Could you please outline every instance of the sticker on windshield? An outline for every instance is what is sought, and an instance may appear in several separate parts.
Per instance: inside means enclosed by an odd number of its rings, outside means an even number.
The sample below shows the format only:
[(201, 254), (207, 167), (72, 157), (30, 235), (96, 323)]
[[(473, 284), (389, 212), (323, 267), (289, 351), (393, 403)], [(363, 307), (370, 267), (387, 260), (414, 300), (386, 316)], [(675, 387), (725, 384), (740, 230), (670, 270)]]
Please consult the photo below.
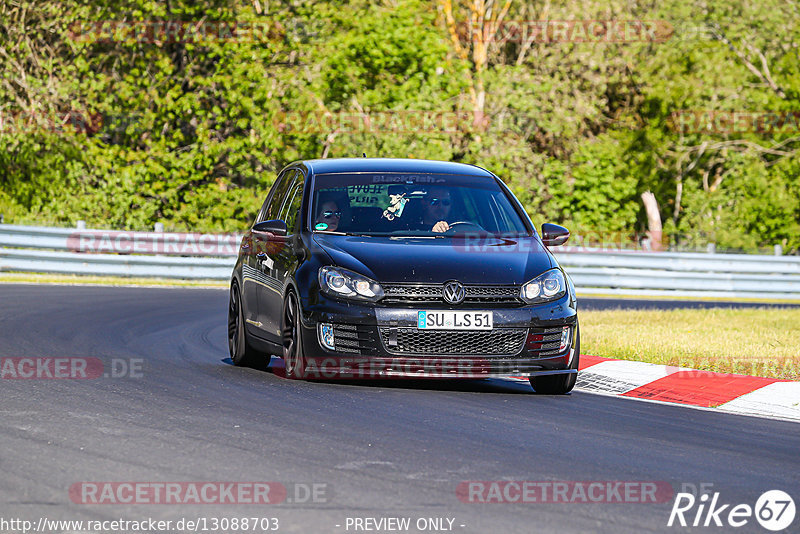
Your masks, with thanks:
[(315, 225), (315, 230), (323, 231), (327, 229), (328, 228), (328, 224), (324, 223), (319, 223)]
[(400, 194), (390, 194), (391, 200), (390, 205), (383, 213), (383, 217), (391, 221), (396, 217), (400, 217), (408, 200), (405, 196), (405, 192)]
[(419, 183), (444, 183), (447, 181), (443, 178), (438, 176), (425, 174), (393, 174), (389, 175), (372, 175), (372, 183), (404, 183), (408, 184)]

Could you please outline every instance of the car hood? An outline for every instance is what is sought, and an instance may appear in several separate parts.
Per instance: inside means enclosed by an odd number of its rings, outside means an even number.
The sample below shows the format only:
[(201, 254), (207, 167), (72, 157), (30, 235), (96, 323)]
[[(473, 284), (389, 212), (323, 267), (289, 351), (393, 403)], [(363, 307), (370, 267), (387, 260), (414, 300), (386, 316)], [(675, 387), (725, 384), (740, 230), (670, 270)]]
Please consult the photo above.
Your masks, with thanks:
[(324, 234), (314, 234), (314, 241), (324, 249), (336, 265), (355, 271), (381, 282), (402, 282), (441, 283), (453, 279), (470, 284), (521, 284), (549, 269), (556, 266), (556, 262), (536, 237), (504, 238), (489, 236), (476, 239), (453, 237), (433, 239), (380, 237), (374, 236), (348, 236)]

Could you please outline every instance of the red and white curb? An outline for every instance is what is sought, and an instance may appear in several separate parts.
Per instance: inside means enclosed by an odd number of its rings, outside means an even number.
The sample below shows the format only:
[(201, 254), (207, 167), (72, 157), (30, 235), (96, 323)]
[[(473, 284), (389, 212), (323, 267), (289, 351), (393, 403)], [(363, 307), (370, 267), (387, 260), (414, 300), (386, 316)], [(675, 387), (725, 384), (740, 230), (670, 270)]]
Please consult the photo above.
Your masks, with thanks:
[(800, 422), (800, 382), (742, 375), (720, 373), (631, 361), (619, 360), (581, 354), (580, 369), (576, 389), (588, 392), (713, 409), (724, 412), (796, 421)]

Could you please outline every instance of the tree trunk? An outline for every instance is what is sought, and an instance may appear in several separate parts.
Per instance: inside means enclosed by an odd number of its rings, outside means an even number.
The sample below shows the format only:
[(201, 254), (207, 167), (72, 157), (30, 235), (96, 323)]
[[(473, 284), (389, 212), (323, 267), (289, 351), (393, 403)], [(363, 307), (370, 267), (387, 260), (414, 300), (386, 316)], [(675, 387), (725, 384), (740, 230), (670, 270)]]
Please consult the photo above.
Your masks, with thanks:
[(645, 191), (641, 196), (643, 203), (645, 207), (648, 220), (648, 235), (651, 245), (652, 251), (661, 251), (663, 248), (663, 239), (662, 224), (658, 205), (654, 194), (649, 191)]

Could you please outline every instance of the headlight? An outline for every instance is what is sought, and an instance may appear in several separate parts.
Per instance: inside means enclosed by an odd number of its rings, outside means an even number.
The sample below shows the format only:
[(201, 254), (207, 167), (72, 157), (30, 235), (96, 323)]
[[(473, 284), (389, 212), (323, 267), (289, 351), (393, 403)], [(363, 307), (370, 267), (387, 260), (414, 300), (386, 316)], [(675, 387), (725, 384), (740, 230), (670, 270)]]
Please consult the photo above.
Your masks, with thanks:
[(320, 288), (324, 292), (331, 295), (348, 298), (376, 301), (384, 296), (383, 290), (379, 284), (373, 280), (349, 270), (337, 267), (326, 266), (320, 268), (318, 276)]
[(544, 273), (523, 285), (521, 292), (521, 298), (527, 303), (531, 304), (547, 302), (563, 297), (566, 293), (566, 284), (563, 273), (557, 267)]

